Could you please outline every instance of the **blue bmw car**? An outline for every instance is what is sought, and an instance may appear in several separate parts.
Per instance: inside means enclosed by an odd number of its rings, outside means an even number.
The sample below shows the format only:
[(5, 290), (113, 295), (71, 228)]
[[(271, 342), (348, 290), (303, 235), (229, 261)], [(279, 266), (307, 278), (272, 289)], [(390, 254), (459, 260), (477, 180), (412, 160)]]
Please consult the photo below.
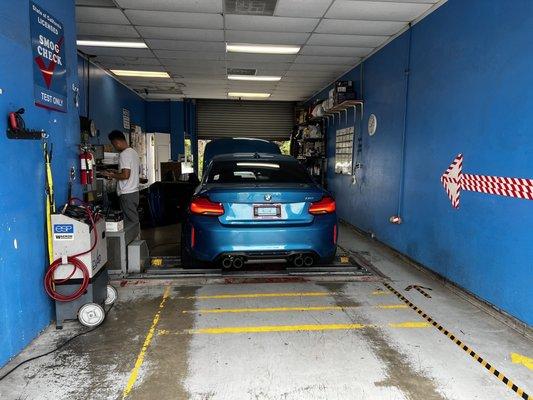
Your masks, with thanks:
[(191, 201), (187, 218), (182, 231), (182, 260), (185, 265), (198, 266), (219, 265), (227, 269), (241, 269), (249, 261), (265, 259), (276, 259), (285, 260), (296, 266), (307, 266), (331, 261), (335, 257), (337, 240), (337, 218), (335, 201), (330, 194), (315, 183), (301, 164), (294, 157), (272, 154), (255, 153), (251, 154), (229, 154), (216, 156), (211, 161)]

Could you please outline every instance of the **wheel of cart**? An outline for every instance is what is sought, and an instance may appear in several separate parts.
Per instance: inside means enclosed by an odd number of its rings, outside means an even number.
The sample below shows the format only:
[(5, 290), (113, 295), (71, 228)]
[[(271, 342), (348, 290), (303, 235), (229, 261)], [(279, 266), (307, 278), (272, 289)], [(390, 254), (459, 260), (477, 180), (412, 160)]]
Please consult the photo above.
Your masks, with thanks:
[(108, 306), (113, 305), (117, 299), (118, 297), (118, 293), (117, 289), (113, 286), (108, 284), (107, 287), (107, 296), (105, 301), (105, 305)]
[(78, 319), (81, 324), (87, 327), (91, 328), (95, 327), (99, 325), (104, 321), (105, 317), (105, 311), (103, 307), (99, 304), (95, 303), (86, 303), (79, 309), (78, 314)]

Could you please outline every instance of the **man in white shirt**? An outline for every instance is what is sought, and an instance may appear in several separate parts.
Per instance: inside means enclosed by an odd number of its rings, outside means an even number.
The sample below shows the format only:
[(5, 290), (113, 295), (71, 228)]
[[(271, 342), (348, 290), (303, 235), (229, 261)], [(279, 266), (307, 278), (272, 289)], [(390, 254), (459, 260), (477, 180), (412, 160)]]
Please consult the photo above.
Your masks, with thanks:
[(139, 198), (139, 157), (137, 152), (129, 146), (124, 135), (121, 131), (115, 130), (108, 135), (108, 137), (113, 146), (119, 153), (119, 167), (118, 172), (104, 171), (102, 175), (117, 180), (117, 193), (120, 200), (120, 204), (124, 217), (124, 224), (139, 224), (139, 218), (138, 212)]

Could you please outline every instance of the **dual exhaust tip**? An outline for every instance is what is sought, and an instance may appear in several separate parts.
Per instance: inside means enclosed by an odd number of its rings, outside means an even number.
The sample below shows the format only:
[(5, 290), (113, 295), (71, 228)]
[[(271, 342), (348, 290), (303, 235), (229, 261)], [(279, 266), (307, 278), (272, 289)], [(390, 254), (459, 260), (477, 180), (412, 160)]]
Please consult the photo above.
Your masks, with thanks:
[[(223, 257), (221, 263), (223, 268), (227, 270), (232, 269), (239, 270), (243, 268), (245, 264), (245, 258), (242, 256), (234, 256), (228, 255)], [(295, 267), (309, 267), (313, 266), (315, 262), (315, 259), (311, 254), (297, 254), (291, 259), (289, 259)]]
[(296, 256), (295, 256), (292, 262), (293, 263), (295, 267), (303, 267), (303, 266), (307, 267), (311, 267), (314, 263), (314, 258), (310, 255), (300, 254)]
[(222, 259), (222, 266), (224, 269), (228, 269), (232, 268), (237, 269), (241, 269), (244, 265), (244, 258), (239, 256), (231, 257), (233, 256), (227, 256)]

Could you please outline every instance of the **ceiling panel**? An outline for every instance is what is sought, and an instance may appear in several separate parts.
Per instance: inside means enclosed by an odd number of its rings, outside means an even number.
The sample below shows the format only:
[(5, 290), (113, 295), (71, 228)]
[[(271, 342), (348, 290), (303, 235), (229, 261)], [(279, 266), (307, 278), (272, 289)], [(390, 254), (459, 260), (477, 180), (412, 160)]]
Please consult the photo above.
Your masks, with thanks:
[(406, 26), (406, 22), (386, 21), (374, 21), (335, 19), (324, 19), (319, 24), (315, 32), (320, 33), (346, 34), (357, 35), (382, 35), (387, 36), (395, 34)]
[(137, 29), (144, 38), (151, 39), (175, 39), (185, 41), (224, 41), (224, 32), (221, 30), (195, 29), (183, 28), (168, 28), (154, 27), (138, 26)]
[(76, 21), (79, 22), (105, 24), (128, 25), (129, 22), (122, 12), (122, 11), (116, 8), (102, 7), (76, 7)]
[(305, 45), (300, 52), (301, 55), (318, 56), (340, 56), (357, 57), (361, 57), (365, 56), (371, 52), (375, 48), (369, 47), (347, 47), (325, 46), (315, 46)]
[(432, 4), (417, 3), (413, 2), (400, 2), (348, 0), (346, 1), (336, 0), (326, 14), (326, 18), (349, 19), (365, 20), (388, 21), (403, 21), (408, 22), (413, 20), (428, 10)]
[(171, 27), (184, 28), (207, 29), (223, 29), (223, 17), (219, 14), (197, 13), (152, 11), (126, 10), (125, 13), (134, 25), (139, 25), (157, 27)]
[(246, 69), (255, 68), (259, 71), (262, 70), (267, 69), (271, 71), (285, 71), (293, 64), (289, 63), (253, 63), (237, 61), (228, 61), (227, 66), (231, 68), (244, 68)]
[(246, 43), (269, 44), (277, 44), (300, 45), (304, 44), (309, 37), (309, 33), (293, 33), (271, 32), (240, 31), (229, 30), (226, 33), (226, 40), (229, 42)]
[(156, 58), (152, 57), (124, 57), (118, 56), (113, 55), (113, 56), (97, 56), (97, 62), (103, 64), (123, 64), (135, 66), (140, 65), (161, 65), (160, 61)]
[(326, 80), (329, 75), (323, 76), (325, 75), (317, 76), (312, 75), (304, 74), (306, 75), (300, 74), (290, 75), (288, 74), (292, 71), (288, 71), (281, 79), (280, 83), (301, 84), (310, 83), (317, 84)]
[(297, 55), (286, 55), (264, 54), (240, 53), (227, 53), (227, 60), (232, 61), (252, 62), (257, 63), (267, 62), (272, 63), (291, 63), (296, 59)]
[(358, 62), (360, 58), (354, 57), (345, 57), (323, 56), (307, 56), (301, 55), (296, 58), (295, 63), (323, 64), (344, 65), (352, 65)]
[(304, 75), (301, 70), (296, 70), (290, 69), (285, 73), (285, 77), (297, 78), (300, 79), (306, 77), (310, 78), (309, 79), (321, 77), (319, 78), (328, 78), (336, 75), (338, 73), (337, 72), (329, 70), (312, 70), (306, 71)]
[(99, 36), (106, 36), (120, 38), (138, 38), (139, 35), (134, 28), (130, 25), (117, 25), (94, 23), (77, 23), (77, 31), (78, 35)]
[(214, 68), (220, 68), (225, 69), (225, 61), (219, 61), (211, 60), (207, 63), (205, 60), (191, 59), (160, 59), (162, 64), (171, 68), (181, 68), (185, 69), (190, 68), (195, 68), (202, 69), (209, 68), (207, 69)]
[(222, 5), (223, 0), (142, 0), (116, 0), (119, 6), (126, 9), (150, 10), (159, 11), (197, 12), (214, 13), (222, 13), (223, 10)]
[(329, 74), (333, 73), (333, 74), (345, 71), (351, 67), (351, 64), (343, 65), (319, 64), (307, 64), (303, 63), (301, 64), (293, 63), (289, 69), (291, 71), (300, 71), (301, 74), (303, 70), (304, 71), (323, 71)]
[(225, 61), (225, 53), (221, 52), (202, 52), (184, 51), (162, 50), (154, 50), (155, 55), (162, 59), (185, 60), (202, 60)]
[(233, 30), (247, 30), (273, 32), (312, 32), (318, 23), (319, 19), (299, 18), (278, 17), (268, 16), (242, 15), (226, 15), (226, 29)]
[[(231, 12), (224, 14), (224, 0), (77, 0), (78, 39), (99, 40), (143, 40), (150, 49), (137, 49), (94, 47), (79, 47), (82, 51), (96, 55), (95, 62), (106, 69), (113, 68), (137, 70), (166, 71), (171, 75), (171, 79), (137, 78), (118, 78), (147, 98), (160, 99), (184, 98), (227, 98), (227, 91), (263, 91), (272, 93), (271, 100), (302, 100), (317, 92), (357, 64), (363, 58), (406, 27), (407, 22), (422, 17), (438, 0), (278, 0), (274, 10), (275, 0), (270, 0), (269, 14), (259, 15)], [(303, 49), (296, 55), (280, 55), (237, 53), (226, 53), (225, 41), (238, 43), (299, 45)], [(235, 81), (227, 79), (226, 68), (255, 69), (257, 75), (281, 76), (282, 80), (274, 82)], [(249, 0), (236, 5), (242, 8), (256, 5)]]
[(332, 0), (278, 0), (274, 15), (285, 17), (313, 17), (318, 18), (322, 17), (332, 2)]
[(385, 36), (374, 36), (352, 35), (319, 34), (313, 33), (307, 43), (311, 45), (334, 46), (338, 46), (347, 47), (351, 46), (358, 47), (376, 47), (380, 45), (389, 38)]
[(168, 71), (172, 74), (182, 75), (184, 73), (216, 73), (225, 75), (225, 67), (221, 66), (218, 66), (206, 63), (206, 64), (200, 66), (182, 65), (166, 65)]
[(153, 57), (152, 52), (148, 49), (117, 48), (100, 47), (82, 46), (78, 46), (84, 53), (92, 55), (113, 56), (136, 57), (145, 57), (149, 58)]

